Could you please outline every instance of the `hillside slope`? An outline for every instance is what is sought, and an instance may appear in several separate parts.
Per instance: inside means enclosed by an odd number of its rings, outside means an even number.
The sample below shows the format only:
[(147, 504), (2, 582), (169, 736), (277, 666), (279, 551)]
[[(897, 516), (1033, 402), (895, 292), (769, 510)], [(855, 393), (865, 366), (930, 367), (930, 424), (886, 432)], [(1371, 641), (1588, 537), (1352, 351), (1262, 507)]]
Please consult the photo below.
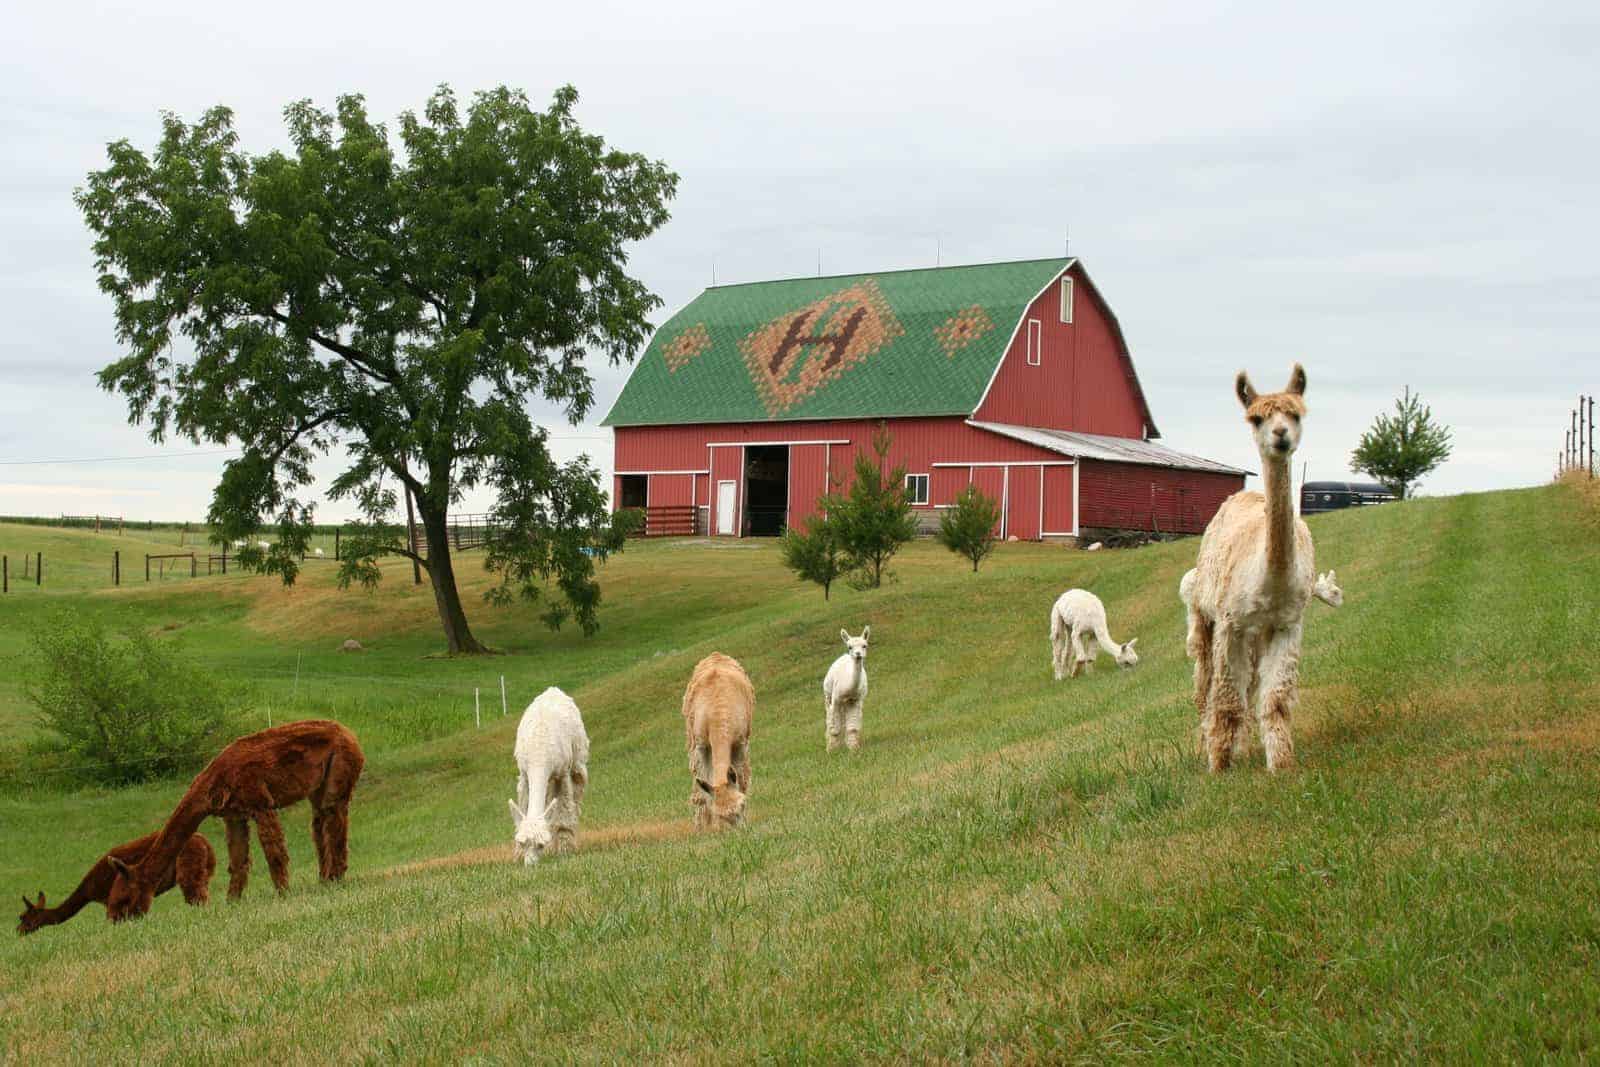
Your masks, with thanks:
[[(1600, 905), (1592, 885), (1600, 849), (1600, 687), (1593, 675), (1594, 634), (1600, 633), (1600, 551), (1565, 490), (1557, 488), (1420, 501), (1314, 519), (1319, 568), (1338, 567), (1347, 604), (1308, 611), (1297, 773), (1267, 777), (1258, 750), (1241, 770), (1208, 778), (1195, 755), (1177, 578), (1193, 561), (1195, 541), (1100, 555), (1009, 545), (976, 577), (931, 545), (912, 548), (893, 587), (825, 602), (784, 575), (771, 548), (641, 547), (609, 565), (606, 628), (595, 641), (534, 631), (526, 613), (484, 623), (523, 690), (545, 678), (570, 688), (595, 740), (579, 852), (526, 871), (509, 863), (512, 716), (417, 743), (381, 731), (382, 698), (362, 703), (351, 677), (306, 706), (374, 721), (377, 739), (352, 814), (352, 877), (340, 888), (315, 885), (304, 811), (286, 815), (296, 866), (290, 895), (273, 900), (261, 865), (243, 903), (196, 910), (164, 897), (148, 921), (112, 929), (94, 908), (69, 925), (0, 946), (0, 1045), (14, 1058), (322, 1059), (335, 1047), (346, 1057), (522, 1059), (986, 1058), (1298, 1056), (1335, 1059), (1587, 1056), (1600, 1046)], [(114, 794), (36, 790), (0, 795), (0, 887), (62, 896), (102, 848), (155, 826), (180, 789), (169, 782)], [(734, 835), (689, 837), (679, 700), (692, 663), (714, 647), (742, 659), (758, 687), (751, 825)], [(340, 637), (345, 602), (305, 590), (294, 623), (275, 619), (289, 594), (246, 584), (226, 611), (175, 596), (126, 609), (142, 621), (214, 610), (211, 641), (237, 651), (243, 633), (279, 658), (307, 633)], [(1140, 668), (1053, 683), (1044, 625), (1052, 597), (1072, 584), (1101, 593), (1117, 637), (1140, 636)], [(873, 625), (864, 751), (824, 756), (820, 680), (844, 626)], [(418, 678), (465, 678), (480, 665), (421, 661), (427, 619), (401, 587), (371, 606), (374, 645), (396, 647), (382, 667)]]

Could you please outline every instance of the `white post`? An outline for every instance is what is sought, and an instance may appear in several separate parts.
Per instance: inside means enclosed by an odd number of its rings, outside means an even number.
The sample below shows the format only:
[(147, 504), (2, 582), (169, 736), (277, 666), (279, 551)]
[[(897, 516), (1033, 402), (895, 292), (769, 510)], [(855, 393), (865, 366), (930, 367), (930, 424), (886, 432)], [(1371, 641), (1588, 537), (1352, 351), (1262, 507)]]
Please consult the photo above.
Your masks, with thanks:
[(481, 728), (481, 714), (480, 691), (476, 686), (474, 691), (475, 711), (475, 720), (477, 728)]
[(267, 711), (268, 725), (269, 729), (272, 728), (273, 723), (272, 720), (272, 715), (270, 705), (267, 705)]
[(502, 700), (502, 714), (504, 718), (508, 713), (505, 680), (503, 674), (500, 677), (500, 684)]
[(297, 658), (291, 698), (292, 702), (297, 699), (298, 683), (298, 677), (300, 672), (301, 660), (301, 653), (297, 651)]

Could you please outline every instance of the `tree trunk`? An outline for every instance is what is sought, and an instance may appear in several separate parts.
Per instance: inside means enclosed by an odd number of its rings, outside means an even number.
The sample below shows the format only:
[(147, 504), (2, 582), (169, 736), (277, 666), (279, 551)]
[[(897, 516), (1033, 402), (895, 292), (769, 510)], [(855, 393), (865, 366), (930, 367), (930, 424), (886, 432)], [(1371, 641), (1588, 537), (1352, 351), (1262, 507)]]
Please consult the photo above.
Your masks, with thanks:
[(428, 545), (428, 570), (441, 622), (447, 639), (449, 652), (453, 654), (481, 654), (490, 651), (472, 635), (462, 606), (453, 571), (447, 513), (433, 510), (419, 496), (418, 505)]

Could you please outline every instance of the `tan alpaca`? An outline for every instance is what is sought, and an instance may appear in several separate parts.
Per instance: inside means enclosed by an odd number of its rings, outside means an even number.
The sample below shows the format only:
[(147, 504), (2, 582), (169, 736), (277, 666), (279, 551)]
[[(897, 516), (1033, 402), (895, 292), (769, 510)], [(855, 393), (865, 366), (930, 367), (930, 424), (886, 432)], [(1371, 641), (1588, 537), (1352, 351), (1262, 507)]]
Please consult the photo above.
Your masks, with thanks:
[(698, 663), (684, 694), (682, 709), (690, 768), (694, 780), (690, 796), (696, 829), (725, 829), (741, 824), (752, 778), (749, 751), (755, 697), (751, 683), (738, 662), (720, 653), (712, 653)]
[(1211, 772), (1223, 771), (1246, 750), (1248, 739), (1243, 719), (1247, 706), (1254, 706), (1269, 771), (1294, 766), (1290, 719), (1298, 694), (1298, 671), (1303, 615), (1315, 585), (1314, 546), (1306, 525), (1294, 513), (1291, 497), (1291, 457), (1300, 443), (1306, 375), (1297, 363), (1284, 393), (1258, 394), (1242, 371), (1235, 384), (1262, 461), (1265, 493), (1239, 492), (1225, 501), (1204, 532), (1189, 598), (1188, 654), (1195, 662), (1195, 702), (1201, 717), (1202, 744)]

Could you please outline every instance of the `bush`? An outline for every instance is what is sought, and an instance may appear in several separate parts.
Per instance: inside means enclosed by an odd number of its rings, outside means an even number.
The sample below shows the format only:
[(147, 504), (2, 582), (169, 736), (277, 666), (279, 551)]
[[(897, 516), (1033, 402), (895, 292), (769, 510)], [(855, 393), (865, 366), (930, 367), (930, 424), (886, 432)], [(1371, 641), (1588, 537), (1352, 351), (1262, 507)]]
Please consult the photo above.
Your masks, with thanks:
[(114, 640), (98, 621), (64, 615), (47, 622), (31, 639), (36, 656), (33, 675), (25, 685), (25, 693), (38, 710), (38, 723), (60, 738), (60, 747), (90, 780), (118, 785), (170, 775), (202, 765), (232, 733), (231, 720), (244, 694), (189, 662), (174, 641), (158, 641), (134, 630)]
[(945, 511), (940, 519), (938, 540), (952, 551), (970, 559), (975, 574), (982, 560), (992, 552), (996, 543), (995, 530), (1000, 518), (998, 503), (975, 487), (971, 484), (955, 498), (953, 507)]
[(849, 564), (839, 541), (836, 527), (833, 520), (813, 515), (807, 522), (806, 532), (802, 532), (791, 527), (784, 531), (780, 540), (780, 547), (784, 564), (795, 573), (799, 580), (816, 582), (823, 587), (826, 601), (829, 597), (831, 584), (848, 570)]

